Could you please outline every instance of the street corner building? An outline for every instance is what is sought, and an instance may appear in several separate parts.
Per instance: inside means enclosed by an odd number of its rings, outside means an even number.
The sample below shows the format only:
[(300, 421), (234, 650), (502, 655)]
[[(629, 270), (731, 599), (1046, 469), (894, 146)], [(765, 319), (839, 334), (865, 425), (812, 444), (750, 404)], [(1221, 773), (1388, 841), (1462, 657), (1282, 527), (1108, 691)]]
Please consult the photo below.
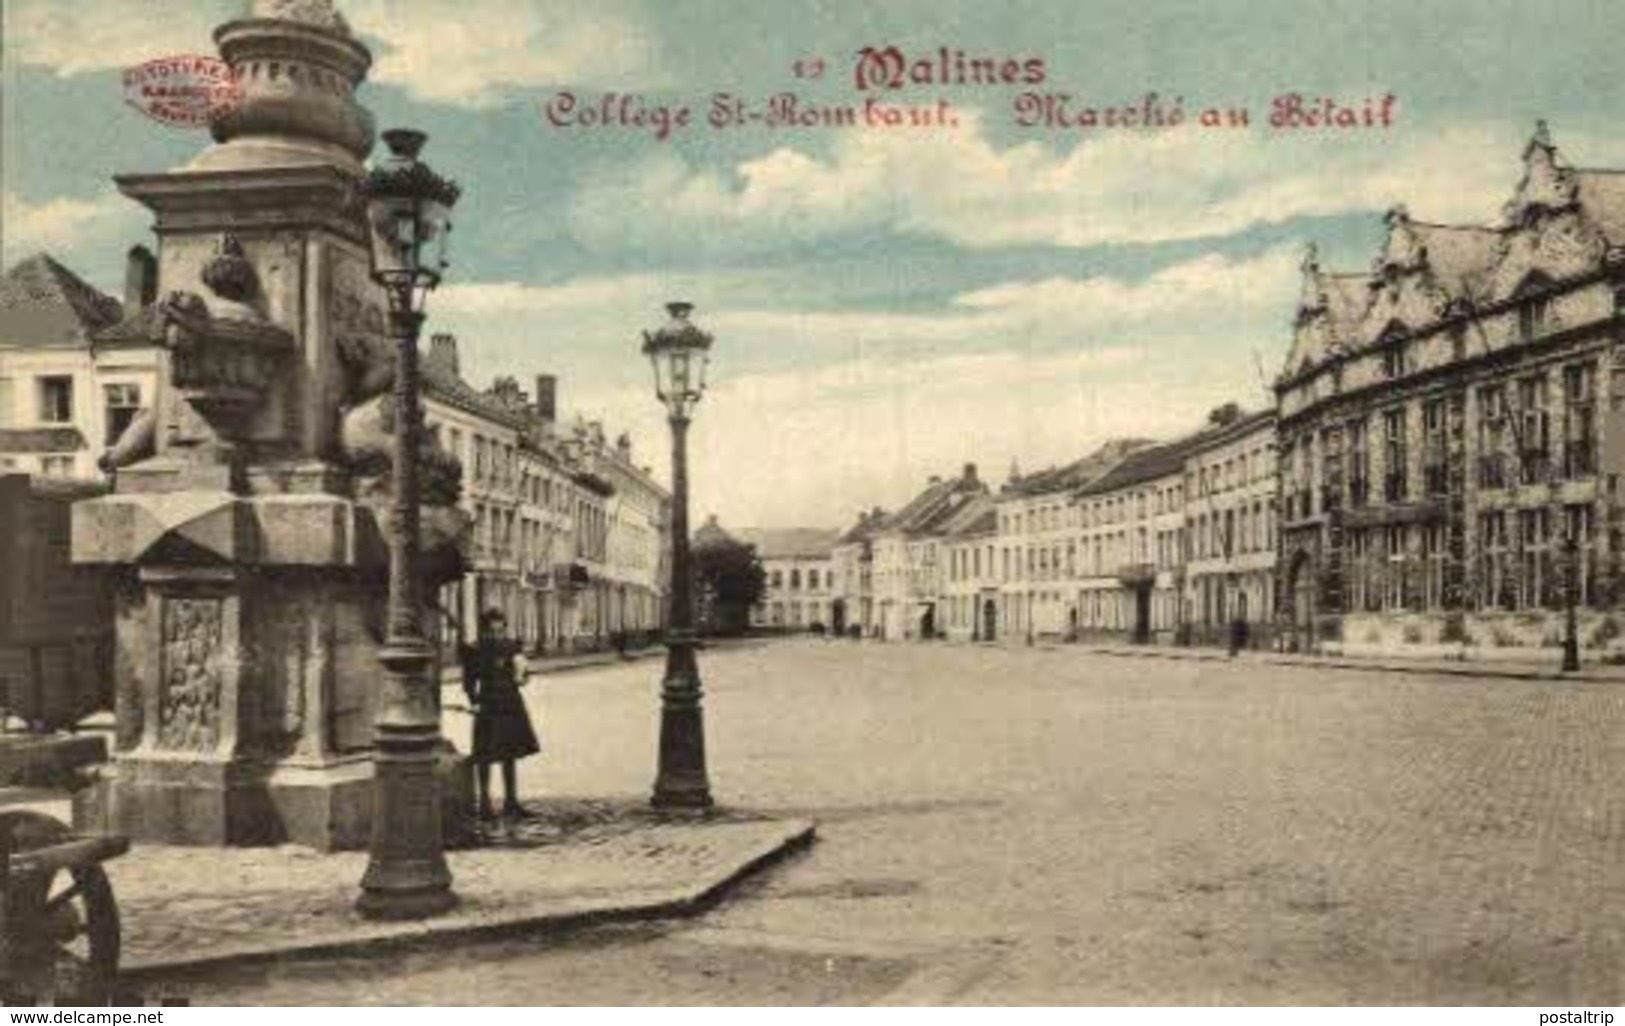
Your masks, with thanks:
[(1617, 494), (1625, 463), (1625, 350), (1619, 324), (1625, 305), (1625, 172), (1570, 166), (1541, 123), (1523, 151), (1523, 178), (1493, 226), (1428, 224), (1397, 206), (1386, 215), (1387, 240), (1369, 271), (1342, 272), (1322, 267), (1312, 247), (1302, 266), (1302, 289), (1288, 362), (1277, 380), (1280, 525), (1277, 560), (1279, 628), (1289, 648), (1348, 653), (1406, 651), (1490, 658), (1561, 645), (1569, 617), (1583, 646), (1609, 654), (1618, 648), (1624, 514)]
[(601, 423), (578, 417), (569, 424), (560, 424), (558, 376), (538, 373), (533, 397), (511, 377), (498, 378), (488, 390), (479, 390), (463, 379), (455, 335), (434, 334), (424, 364), (426, 422), (434, 440), (462, 466), (462, 507), (472, 520), (467, 574), (442, 586), (436, 603), (444, 621), (444, 657), (454, 657), (457, 641), (475, 641), (479, 612), (502, 609), (516, 639), (534, 656), (587, 652), (651, 639), (663, 627), (669, 560), (670, 494), (634, 456), (632, 439), (625, 432), (610, 442)]

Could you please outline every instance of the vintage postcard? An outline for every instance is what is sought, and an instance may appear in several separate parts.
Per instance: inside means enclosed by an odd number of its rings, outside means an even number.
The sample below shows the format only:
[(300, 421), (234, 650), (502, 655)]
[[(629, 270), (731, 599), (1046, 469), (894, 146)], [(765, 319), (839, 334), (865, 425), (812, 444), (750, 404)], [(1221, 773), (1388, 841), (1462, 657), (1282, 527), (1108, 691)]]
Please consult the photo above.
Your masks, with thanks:
[(1617, 71), (1625, 8), (1600, 0), (1550, 3), (831, 0), (3, 0), (0, 65), (0, 998), (6, 1005), (1542, 1006), (1598, 1023), (1625, 987), (1625, 491), (1625, 78)]

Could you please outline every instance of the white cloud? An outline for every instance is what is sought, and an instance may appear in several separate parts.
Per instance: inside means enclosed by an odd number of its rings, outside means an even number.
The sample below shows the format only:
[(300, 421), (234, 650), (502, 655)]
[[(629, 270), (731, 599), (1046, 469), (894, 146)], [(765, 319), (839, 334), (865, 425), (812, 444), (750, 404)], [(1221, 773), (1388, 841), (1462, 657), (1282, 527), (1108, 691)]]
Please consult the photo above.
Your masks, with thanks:
[[(984, 116), (966, 118), (959, 128), (907, 133), (857, 129), (843, 130), (826, 159), (784, 146), (725, 170), (693, 165), (667, 151), (582, 185), (570, 211), (574, 232), (588, 246), (708, 246), (749, 251), (869, 229), (935, 237), (972, 249), (1031, 244), (1074, 248), (1221, 237), (1294, 218), (1380, 210), (1400, 201), (1426, 220), (1493, 222), (1519, 175), (1518, 157), (1528, 126), (1473, 124), (1337, 135), (1202, 132), (1197, 129), (1090, 136), (1072, 146), (1059, 136), (999, 147), (984, 131)], [(1611, 137), (1569, 135), (1559, 140), (1567, 154), (1589, 164), (1625, 155), (1625, 148)]]
[(63, 77), (104, 70), (126, 68), (149, 60), (182, 54), (214, 54), (211, 30), (229, 15), (232, 5), (215, 2), (179, 4), (134, 0), (14, 0), (6, 5), (4, 38), (7, 58), (21, 63), (46, 67)]
[(634, 5), (616, 0), (602, 0), (588, 5), (561, 0), (410, 0), (350, 0), (342, 8), (355, 30), (381, 42), (371, 74), (372, 81), (401, 87), (417, 99), (473, 108), (496, 106), (508, 89), (571, 85), (621, 88), (646, 87), (657, 81), (656, 47), (650, 26)]
[(696, 513), (715, 511), (731, 524), (839, 524), (860, 506), (901, 503), (932, 473), (953, 473), (964, 461), (978, 462), (987, 477), (1001, 479), (1013, 456), (1028, 470), (1077, 457), (1106, 438), (1125, 435), (1165, 436), (1192, 427), (1220, 401), (1260, 402), (1250, 351), (1256, 346), (1275, 354), (1284, 343), (1297, 277), (1295, 249), (1281, 246), (1246, 260), (1205, 255), (1133, 281), (1105, 276), (1006, 282), (961, 294), (936, 307), (911, 314), (854, 308), (809, 312), (766, 304), (729, 307), (727, 296), (760, 295), (759, 282), (701, 275), (680, 282), (649, 275), (580, 279), (545, 287), (500, 283), (448, 286), (434, 302), (436, 324), (462, 334), (464, 363), (474, 380), (546, 370), (562, 375), (564, 405), (633, 432), (643, 458), (665, 474), (665, 426), (636, 353), (636, 330), (658, 317), (658, 301), (673, 293), (704, 299), (698, 318), (715, 336), (712, 382), (693, 434)]
[[(495, 106), (509, 89), (566, 85), (646, 88), (660, 82), (653, 31), (633, 0), (601, 0), (588, 6), (559, 0), (346, 0), (337, 6), (350, 24), (376, 50), (370, 81), (401, 87), (417, 99), (473, 108)], [(179, 54), (215, 54), (212, 29), (246, 10), (243, 0), (211, 0), (181, 4), (147, 0), (13, 0), (5, 6), (6, 58), (49, 68), (62, 77), (128, 67), (152, 59)]]
[(141, 209), (132, 201), (111, 191), (90, 199), (58, 197), (33, 204), (12, 192), (0, 193), (0, 250), (7, 265), (36, 251), (48, 251), (91, 280), (96, 280), (100, 262), (122, 251), (121, 243), (133, 242), (143, 234)]

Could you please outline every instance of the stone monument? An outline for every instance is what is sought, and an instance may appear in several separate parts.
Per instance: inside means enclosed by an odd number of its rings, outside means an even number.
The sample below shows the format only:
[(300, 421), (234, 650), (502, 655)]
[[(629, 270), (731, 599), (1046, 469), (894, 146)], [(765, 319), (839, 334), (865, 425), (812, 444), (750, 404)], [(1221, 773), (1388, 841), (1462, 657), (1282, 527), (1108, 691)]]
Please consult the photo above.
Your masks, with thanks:
[[(117, 175), (119, 190), (152, 210), (159, 239), (157, 302), (129, 318), (119, 330), (144, 332), (168, 347), (168, 373), (139, 436), (120, 440), (115, 492), (75, 506), (74, 561), (116, 567), (116, 737), (113, 761), (76, 807), (76, 819), (142, 840), (211, 845), (298, 843), (326, 850), (366, 846), (372, 799), (372, 724), (386, 601), (391, 364), (383, 294), (372, 281), (359, 182), (375, 136), (371, 116), (354, 98), (372, 59), (328, 1), (255, 0), (249, 16), (218, 27), (214, 37), (240, 88), (210, 121), (214, 142), (188, 165), (166, 173)], [(457, 464), (432, 450), (423, 473), (425, 593), (461, 571)], [(447, 823), (459, 824), (466, 788), (451, 787)]]

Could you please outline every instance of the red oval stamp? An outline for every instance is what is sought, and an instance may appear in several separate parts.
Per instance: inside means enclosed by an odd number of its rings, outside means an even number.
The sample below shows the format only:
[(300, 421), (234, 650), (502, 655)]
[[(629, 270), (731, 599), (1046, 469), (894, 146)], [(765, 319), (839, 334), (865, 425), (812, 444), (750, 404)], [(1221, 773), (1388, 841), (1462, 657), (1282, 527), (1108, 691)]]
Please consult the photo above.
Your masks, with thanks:
[(125, 102), (151, 119), (175, 127), (188, 128), (207, 127), (213, 117), (238, 105), (243, 96), (243, 86), (228, 64), (213, 56), (181, 55), (149, 61), (124, 71), (122, 76)]

